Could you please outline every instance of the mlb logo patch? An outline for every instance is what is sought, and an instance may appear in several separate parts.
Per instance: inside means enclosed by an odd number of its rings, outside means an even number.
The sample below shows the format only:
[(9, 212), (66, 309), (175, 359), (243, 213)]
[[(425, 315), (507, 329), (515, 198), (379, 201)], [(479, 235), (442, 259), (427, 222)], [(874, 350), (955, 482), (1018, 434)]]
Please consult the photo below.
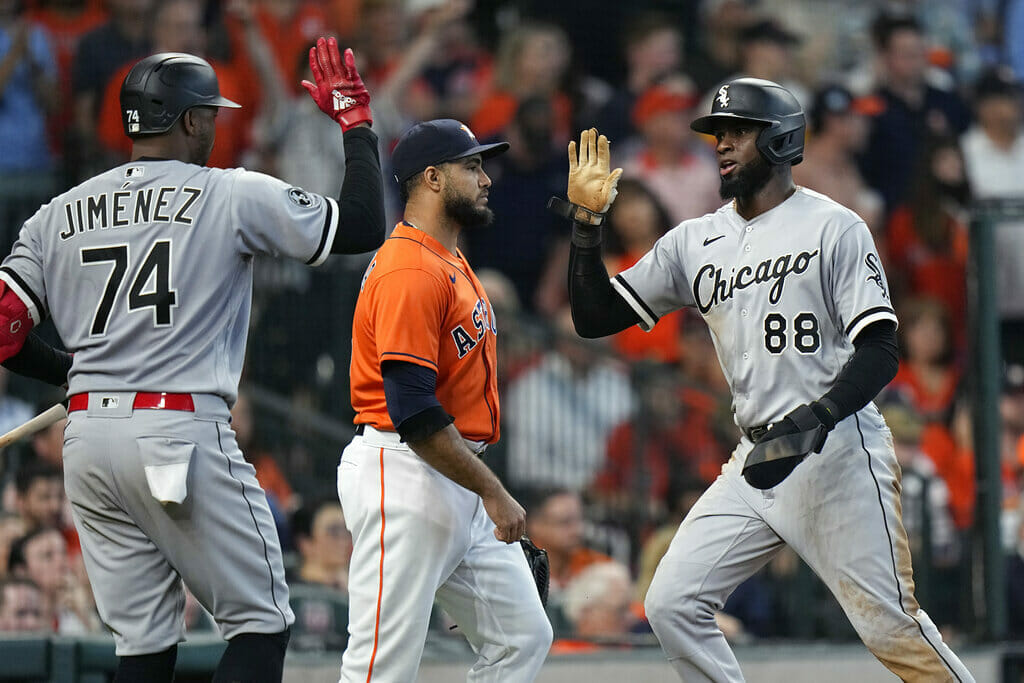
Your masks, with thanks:
[(126, 169), (124, 173), (124, 178), (138, 178), (144, 175), (144, 167), (140, 166), (133, 166)]
[(113, 396), (114, 397), (107, 396), (101, 397), (100, 408), (117, 408), (119, 403), (119, 397)]

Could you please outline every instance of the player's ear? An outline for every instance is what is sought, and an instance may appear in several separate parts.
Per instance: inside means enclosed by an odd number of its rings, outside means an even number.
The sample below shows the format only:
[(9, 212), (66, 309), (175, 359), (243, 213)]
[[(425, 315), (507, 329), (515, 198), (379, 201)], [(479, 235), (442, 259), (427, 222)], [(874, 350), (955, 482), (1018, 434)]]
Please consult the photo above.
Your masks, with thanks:
[(192, 136), (196, 135), (199, 123), (196, 113), (197, 109), (195, 108), (190, 108), (183, 113), (181, 117), (181, 121), (183, 128), (187, 135)]
[(427, 187), (436, 192), (439, 192), (443, 186), (442, 178), (444, 177), (444, 173), (437, 166), (428, 166), (422, 173), (423, 181)]

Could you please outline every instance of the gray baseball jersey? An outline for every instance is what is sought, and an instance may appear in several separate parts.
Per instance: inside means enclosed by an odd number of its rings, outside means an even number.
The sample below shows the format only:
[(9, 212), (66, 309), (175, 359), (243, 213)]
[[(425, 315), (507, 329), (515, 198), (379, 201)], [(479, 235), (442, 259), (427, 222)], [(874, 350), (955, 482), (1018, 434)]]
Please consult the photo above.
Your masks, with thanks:
[[(279, 633), (292, 623), (282, 557), (273, 517), (252, 465), (244, 460), (228, 422), (242, 367), (250, 310), (254, 254), (284, 255), (316, 265), (326, 260), (339, 225), (336, 200), (309, 193), (261, 173), (208, 168), (171, 160), (144, 160), (121, 166), (89, 180), (51, 201), (26, 222), (12, 251), (0, 267), (0, 277), (26, 305), (35, 323), (49, 315), (73, 357), (68, 393), (86, 401), (70, 412), (64, 440), (65, 480), (85, 563), (101, 617), (114, 634), (119, 656), (158, 652), (183, 639), (183, 580), (215, 618), (225, 639), (241, 633)], [(191, 395), (193, 409), (135, 410), (136, 391)]]
[[(743, 437), (720, 475), (688, 513), (656, 571), (646, 598), (647, 615), (664, 650), (682, 679), (735, 683), (743, 680), (739, 665), (712, 617), (739, 584), (763, 566), (785, 545), (790, 546), (830, 588), (866, 645), (885, 666), (905, 680), (973, 680), (914, 597), (909, 543), (901, 519), (899, 470), (890, 435), (877, 408), (871, 403), (836, 424), (821, 452), (812, 454), (782, 482), (766, 491), (753, 488), (742, 477), (742, 466), (754, 444)], [(731, 203), (708, 216), (684, 222), (666, 235), (634, 267), (612, 278), (614, 286), (649, 328), (661, 315), (685, 305), (698, 308), (710, 327), (720, 362), (732, 389), (736, 422), (744, 429), (778, 421), (797, 406), (818, 399), (830, 389), (853, 351), (852, 340), (873, 321), (896, 320), (872, 237), (859, 216), (819, 193), (800, 188), (778, 206), (748, 221), (739, 216)]]
[(269, 176), (240, 169), (222, 170), (170, 160), (133, 162), (94, 177), (51, 201), (26, 222), (15, 245), (0, 269), (0, 276), (27, 306), (36, 325), (49, 314), (66, 347), (75, 354), (69, 378), (69, 394), (99, 390), (183, 392), (218, 394), (233, 403), (241, 371), (250, 314), (253, 254), (284, 255), (318, 266), (327, 258), (337, 229), (338, 211), (336, 200), (301, 190)]
[(683, 222), (660, 239), (654, 248), (631, 268), (613, 277), (613, 285), (640, 317), (642, 327), (649, 330), (661, 316), (687, 305), (697, 308), (708, 323), (721, 365), (732, 390), (736, 423), (745, 429), (777, 421), (798, 405), (820, 398), (833, 384), (853, 349), (852, 340), (868, 325), (879, 320), (897, 320), (889, 299), (887, 284), (869, 230), (856, 214), (817, 192), (798, 187), (794, 195), (775, 208), (746, 222), (730, 204), (709, 215)]

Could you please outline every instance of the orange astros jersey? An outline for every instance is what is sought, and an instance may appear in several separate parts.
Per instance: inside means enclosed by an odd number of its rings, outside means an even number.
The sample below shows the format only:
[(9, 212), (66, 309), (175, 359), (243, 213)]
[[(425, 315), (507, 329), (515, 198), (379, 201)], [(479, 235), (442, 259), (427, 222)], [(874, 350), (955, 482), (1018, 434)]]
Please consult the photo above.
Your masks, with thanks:
[(351, 398), (357, 424), (367, 424), (381, 430), (394, 431), (387, 409), (380, 366), (384, 360), (406, 361), (432, 369), (437, 373), (436, 395), (443, 409), (455, 418), (455, 426), (465, 439), (494, 443), (499, 438), (499, 409), (496, 372), (496, 326), (493, 311), (482, 286), (460, 251), (454, 255), (431, 236), (404, 221), (400, 222), (370, 263), (363, 278), (353, 320), (351, 376)]

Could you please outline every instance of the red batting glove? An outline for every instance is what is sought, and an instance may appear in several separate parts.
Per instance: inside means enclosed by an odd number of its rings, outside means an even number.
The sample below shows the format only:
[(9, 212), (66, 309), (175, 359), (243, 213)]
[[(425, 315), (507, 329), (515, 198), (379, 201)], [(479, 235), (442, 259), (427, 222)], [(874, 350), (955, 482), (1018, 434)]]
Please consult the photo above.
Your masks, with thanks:
[(310, 49), (309, 60), (315, 84), (305, 80), (301, 83), (322, 111), (337, 121), (345, 132), (364, 122), (372, 125), (372, 115), (369, 107), (370, 95), (356, 69), (353, 52), (346, 48), (343, 61), (339, 52), (336, 39), (332, 37), (328, 39), (322, 37), (317, 40), (316, 46)]

